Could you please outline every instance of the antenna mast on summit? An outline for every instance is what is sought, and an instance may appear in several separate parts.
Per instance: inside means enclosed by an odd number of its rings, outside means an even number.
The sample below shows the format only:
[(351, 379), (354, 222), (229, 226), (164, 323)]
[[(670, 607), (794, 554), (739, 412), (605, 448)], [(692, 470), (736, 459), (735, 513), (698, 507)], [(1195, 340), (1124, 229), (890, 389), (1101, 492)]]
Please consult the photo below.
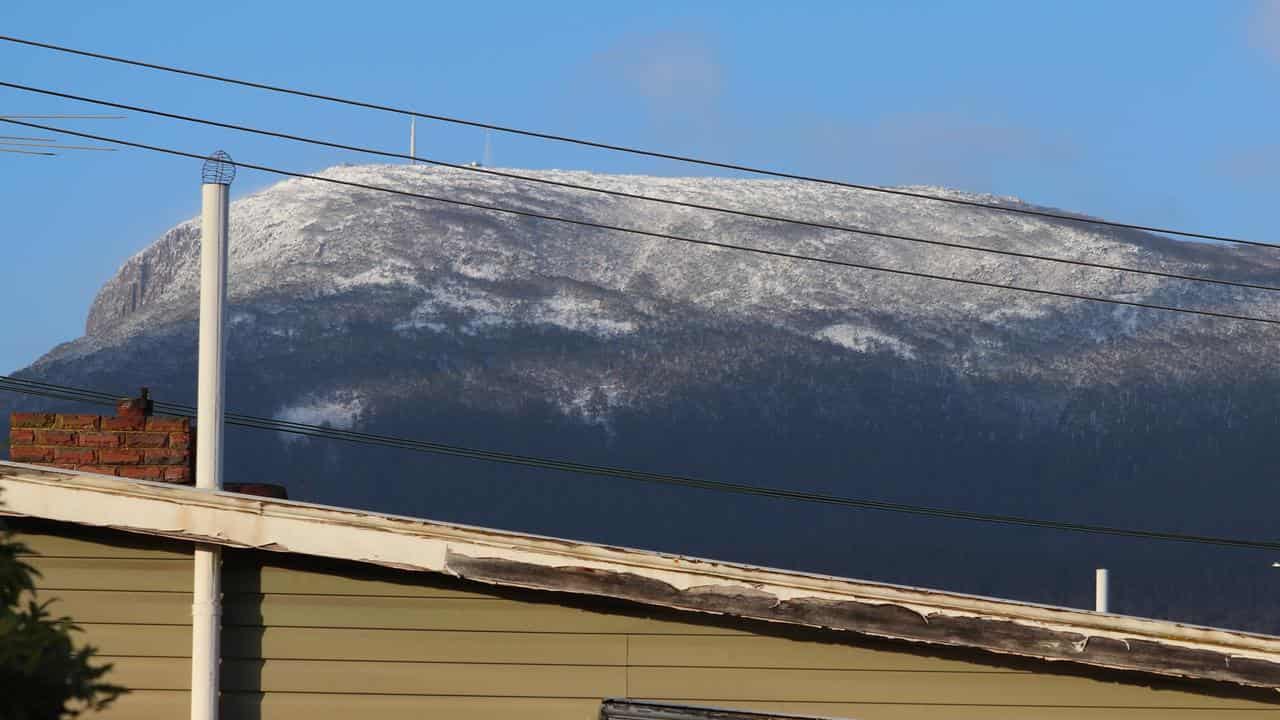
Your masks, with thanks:
[[(409, 146), (409, 155), (416, 158), (416, 117), (411, 117), (411, 122)], [(409, 164), (416, 164), (416, 159), (410, 159)]]

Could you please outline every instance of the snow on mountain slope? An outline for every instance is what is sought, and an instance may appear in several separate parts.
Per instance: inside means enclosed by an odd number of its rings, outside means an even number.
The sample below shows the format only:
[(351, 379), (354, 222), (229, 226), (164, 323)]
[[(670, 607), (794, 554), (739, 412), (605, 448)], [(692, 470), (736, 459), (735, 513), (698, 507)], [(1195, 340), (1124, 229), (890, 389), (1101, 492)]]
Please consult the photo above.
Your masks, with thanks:
[[(302, 179), (291, 179), (232, 204), (229, 297), (242, 311), (234, 322), (268, 321), (290, 302), (318, 300), (360, 290), (379, 289), (412, 301), (412, 311), (380, 319), (403, 333), (483, 334), (515, 326), (546, 326), (603, 338), (645, 334), (690, 311), (729, 322), (764, 323), (797, 336), (821, 338), (851, 353), (891, 352), (906, 360), (947, 362), (984, 374), (1040, 371), (1026, 362), (1028, 355), (1054, 354), (1053, 371), (1086, 383), (1098, 364), (1116, 370), (1129, 347), (1169, 343), (1175, 337), (1230, 337), (1235, 361), (1264, 350), (1265, 327), (787, 260), (501, 214)], [(373, 165), (331, 167), (325, 177), (604, 223), (935, 274), (1145, 302), (1280, 316), (1279, 295), (985, 254), (662, 205), (425, 166)], [(547, 179), (941, 240), (1125, 266), (1256, 281), (1276, 275), (1280, 255), (1263, 250), (1180, 242), (1148, 234), (798, 182), (601, 175), (583, 172), (524, 171)], [(198, 270), (198, 219), (180, 224), (130, 260), (100, 292), (89, 313), (85, 337), (53, 355), (62, 359), (125, 342), (137, 334), (195, 314)], [(1015, 205), (1016, 200), (927, 188), (930, 193)], [(1212, 351), (1212, 343), (1192, 343), (1196, 352)], [(290, 328), (273, 326), (269, 332), (287, 335)]]

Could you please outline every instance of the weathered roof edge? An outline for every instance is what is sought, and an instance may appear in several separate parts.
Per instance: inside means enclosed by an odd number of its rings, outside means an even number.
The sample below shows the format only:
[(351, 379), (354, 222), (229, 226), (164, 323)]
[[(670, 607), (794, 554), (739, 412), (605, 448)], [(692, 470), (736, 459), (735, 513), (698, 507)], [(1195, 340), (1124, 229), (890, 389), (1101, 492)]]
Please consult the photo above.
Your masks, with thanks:
[(883, 638), (971, 648), (1050, 661), (1066, 661), (1107, 668), (1280, 689), (1280, 637), (750, 566), (298, 502), (270, 499), (0, 461), (3, 512), (192, 541), (349, 560), (411, 570), (441, 573), (489, 584), (617, 598), (655, 606), (851, 632)]

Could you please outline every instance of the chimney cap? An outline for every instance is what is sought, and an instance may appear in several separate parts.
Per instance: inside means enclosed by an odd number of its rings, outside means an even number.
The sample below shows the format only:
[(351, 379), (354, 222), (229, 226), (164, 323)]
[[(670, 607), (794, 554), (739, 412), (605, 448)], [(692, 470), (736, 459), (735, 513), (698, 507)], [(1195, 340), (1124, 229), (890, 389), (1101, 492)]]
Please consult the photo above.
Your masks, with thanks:
[(122, 416), (130, 415), (135, 416), (150, 416), (153, 411), (153, 402), (150, 398), (149, 388), (143, 386), (139, 392), (139, 396), (135, 398), (124, 398), (117, 402), (117, 415)]

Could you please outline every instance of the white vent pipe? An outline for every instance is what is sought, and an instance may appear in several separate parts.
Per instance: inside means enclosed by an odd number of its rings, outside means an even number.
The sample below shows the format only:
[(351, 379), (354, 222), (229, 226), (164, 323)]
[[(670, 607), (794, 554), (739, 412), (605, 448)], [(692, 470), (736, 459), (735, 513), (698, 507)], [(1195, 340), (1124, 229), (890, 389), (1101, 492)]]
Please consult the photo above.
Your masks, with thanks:
[[(222, 488), (222, 448), (224, 409), (224, 340), (229, 208), (229, 187), (235, 168), (226, 155), (216, 155), (205, 164), (202, 191), (201, 277), (199, 331), (199, 360), (196, 453), (196, 488), (216, 491)], [(221, 548), (215, 545), (197, 545), (194, 550), (194, 571), (192, 615), (191, 720), (217, 720), (219, 699), (221, 592), (220, 574)]]

